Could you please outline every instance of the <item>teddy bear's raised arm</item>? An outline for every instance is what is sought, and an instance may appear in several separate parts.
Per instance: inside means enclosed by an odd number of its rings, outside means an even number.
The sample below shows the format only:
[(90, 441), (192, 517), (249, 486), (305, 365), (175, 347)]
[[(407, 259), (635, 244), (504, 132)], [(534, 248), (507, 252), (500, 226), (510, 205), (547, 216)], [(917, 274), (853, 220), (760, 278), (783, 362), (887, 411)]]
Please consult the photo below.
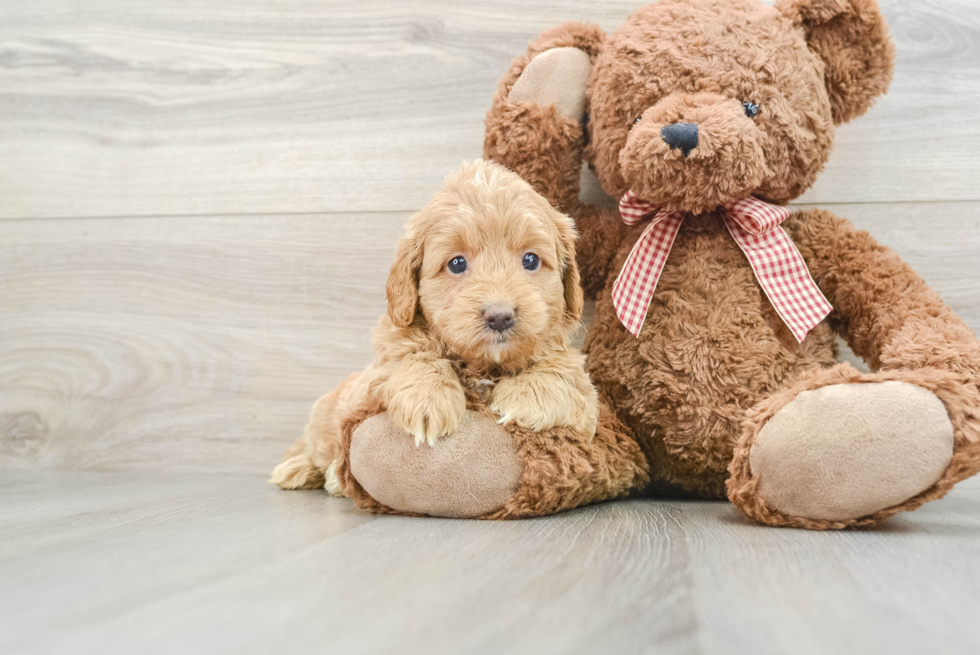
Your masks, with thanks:
[(811, 273), (834, 308), (829, 322), (858, 356), (863, 358), (873, 370), (940, 369), (963, 375), (975, 383), (980, 382), (980, 343), (969, 329), (912, 268), (889, 249), (879, 244), (867, 232), (858, 230), (848, 221), (823, 210), (805, 210), (785, 224), (808, 263)]
[(499, 81), (492, 106), (487, 115), (484, 157), (498, 162), (516, 172), (558, 208), (575, 218), (580, 237), (577, 249), (583, 289), (592, 298), (602, 288), (614, 250), (620, 244), (623, 225), (615, 209), (582, 203), (579, 199), (579, 179), (582, 166), (588, 108), (586, 93), (591, 70), (606, 35), (598, 26), (576, 22), (566, 22), (544, 32), (528, 46), (527, 52), (514, 59), (509, 70)]

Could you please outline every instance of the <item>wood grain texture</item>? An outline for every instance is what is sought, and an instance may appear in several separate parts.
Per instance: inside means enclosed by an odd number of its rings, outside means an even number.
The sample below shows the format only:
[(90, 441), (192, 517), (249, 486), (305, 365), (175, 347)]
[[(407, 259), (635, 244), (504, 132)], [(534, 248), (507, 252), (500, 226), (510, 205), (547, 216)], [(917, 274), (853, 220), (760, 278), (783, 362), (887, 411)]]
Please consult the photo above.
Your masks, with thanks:
[[(350, 372), (366, 366), (371, 356), (368, 334), (385, 307), (383, 288), (396, 235), (407, 213), (294, 216), (32, 220), (0, 221), (0, 446), (0, 468), (45, 467), (69, 469), (267, 473), (303, 427), (312, 402)], [(980, 203), (899, 204), (839, 206), (834, 209), (894, 248), (934, 286), (975, 331), (980, 330), (980, 270), (974, 265), (980, 241)]]
[(395, 239), (406, 215), (370, 214), (334, 216), (108, 219), (9, 221), (0, 223), (0, 295), (3, 299), (0, 355), (0, 467), (53, 466), (62, 468), (203, 470), (264, 472), (280, 457), (283, 447), (301, 433), (312, 401), (346, 375), (370, 362), (369, 332), (385, 308), (384, 287)]
[(976, 652), (980, 628), (971, 618), (980, 612), (980, 566), (974, 547), (980, 532), (980, 488), (958, 489), (948, 498), (892, 520), (883, 529), (835, 533), (763, 528), (747, 523), (726, 503), (633, 500), (601, 505), (541, 519), (511, 523), (373, 516), (358, 512), (348, 500), (328, 498), (323, 492), (280, 492), (253, 476), (110, 474), (0, 471), (4, 510), (0, 518), (0, 650), (8, 654), (61, 652), (220, 653), (316, 652), (383, 653), (703, 653), (764, 654)]
[[(563, 20), (591, 20), (613, 30), (638, 3), (624, 0), (598, 3), (587, 0), (452, 2), (262, 0), (195, 2), (33, 0), (0, 5), (0, 217), (125, 216), (417, 210), (450, 168), (481, 153), (483, 121), (496, 80), (535, 34)], [(980, 151), (980, 16), (972, 0), (882, 0), (898, 47), (898, 68), (892, 91), (863, 119), (842, 128), (829, 167), (804, 200), (815, 203), (979, 200)]]

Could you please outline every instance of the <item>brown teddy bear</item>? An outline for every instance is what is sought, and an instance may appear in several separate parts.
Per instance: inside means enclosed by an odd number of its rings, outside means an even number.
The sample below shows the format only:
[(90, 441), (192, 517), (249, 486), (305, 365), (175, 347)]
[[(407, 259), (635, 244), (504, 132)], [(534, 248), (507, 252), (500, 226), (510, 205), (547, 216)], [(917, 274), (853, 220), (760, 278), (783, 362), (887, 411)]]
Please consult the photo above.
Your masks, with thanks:
[[(944, 495), (955, 483), (980, 471), (980, 342), (911, 268), (865, 233), (826, 211), (789, 212), (784, 205), (808, 189), (828, 159), (836, 125), (862, 115), (889, 85), (895, 56), (875, 0), (780, 0), (773, 9), (755, 0), (661, 0), (639, 9), (610, 36), (594, 25), (567, 22), (542, 34), (502, 77), (486, 122), (485, 155), (517, 172), (578, 223), (578, 260), (585, 294), (596, 298), (596, 318), (586, 341), (587, 367), (606, 407), (595, 442), (579, 443), (558, 432), (534, 435), (510, 426), (496, 428), (498, 444), (516, 459), (518, 473), (498, 481), (507, 502), (479, 516), (500, 518), (544, 513), (630, 492), (731, 500), (743, 513), (765, 524), (821, 529), (870, 524)], [(433, 489), (441, 485), (434, 452), (404, 449), (403, 454), (362, 463), (366, 477), (384, 467), (415, 466)], [(345, 449), (358, 440), (379, 447), (408, 438), (359, 420), (384, 408), (375, 408), (348, 422)], [(584, 158), (608, 194), (621, 199), (619, 209), (582, 203), (578, 181)], [(362, 475), (345, 460), (341, 467), (347, 492), (365, 506), (386, 510), (355, 480)], [(866, 375), (838, 361), (833, 335), (840, 335), (874, 372)], [(479, 461), (487, 440), (458, 440), (454, 461)], [(409, 504), (399, 511), (430, 513)]]

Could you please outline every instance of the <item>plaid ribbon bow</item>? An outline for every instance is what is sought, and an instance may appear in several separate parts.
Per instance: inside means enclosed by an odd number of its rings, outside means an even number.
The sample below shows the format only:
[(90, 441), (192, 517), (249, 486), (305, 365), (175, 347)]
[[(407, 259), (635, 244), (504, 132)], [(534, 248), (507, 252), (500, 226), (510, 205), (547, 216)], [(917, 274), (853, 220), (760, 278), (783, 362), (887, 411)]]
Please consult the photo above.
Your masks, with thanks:
[[(775, 309), (797, 340), (802, 342), (808, 332), (831, 312), (832, 308), (812, 278), (804, 260), (790, 238), (779, 225), (792, 213), (788, 208), (770, 204), (753, 197), (748, 197), (723, 207), (724, 222), (731, 235), (746, 256), (760, 285)], [(652, 220), (634, 246), (612, 288), (612, 296), (617, 315), (628, 331), (635, 336), (639, 335), (660, 276), (669, 253), (686, 213), (681, 211), (669, 212), (638, 198), (629, 190), (620, 200), (620, 210), (625, 224), (634, 225), (652, 216)]]

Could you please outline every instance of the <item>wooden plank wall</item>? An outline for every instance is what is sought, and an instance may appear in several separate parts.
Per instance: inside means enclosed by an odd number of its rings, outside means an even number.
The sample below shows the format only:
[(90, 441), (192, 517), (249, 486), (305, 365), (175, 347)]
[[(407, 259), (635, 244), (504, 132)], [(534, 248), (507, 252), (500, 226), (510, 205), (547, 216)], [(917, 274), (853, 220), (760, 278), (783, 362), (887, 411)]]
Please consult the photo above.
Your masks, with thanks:
[[(612, 30), (637, 2), (580, 0), (455, 2), (449, 1), (232, 0), (152, 2), (148, 0), (1, 0), (0, 5), (0, 467), (164, 471), (266, 472), (303, 425), (312, 400), (371, 357), (367, 333), (384, 307), (383, 284), (398, 228), (429, 197), (452, 166), (480, 155), (483, 119), (497, 78), (533, 35), (564, 19), (593, 20)], [(867, 116), (840, 129), (835, 153), (820, 181), (800, 202), (833, 208), (899, 251), (976, 330), (980, 328), (980, 15), (973, 0), (882, 0), (898, 47), (898, 70), (891, 92)]]

